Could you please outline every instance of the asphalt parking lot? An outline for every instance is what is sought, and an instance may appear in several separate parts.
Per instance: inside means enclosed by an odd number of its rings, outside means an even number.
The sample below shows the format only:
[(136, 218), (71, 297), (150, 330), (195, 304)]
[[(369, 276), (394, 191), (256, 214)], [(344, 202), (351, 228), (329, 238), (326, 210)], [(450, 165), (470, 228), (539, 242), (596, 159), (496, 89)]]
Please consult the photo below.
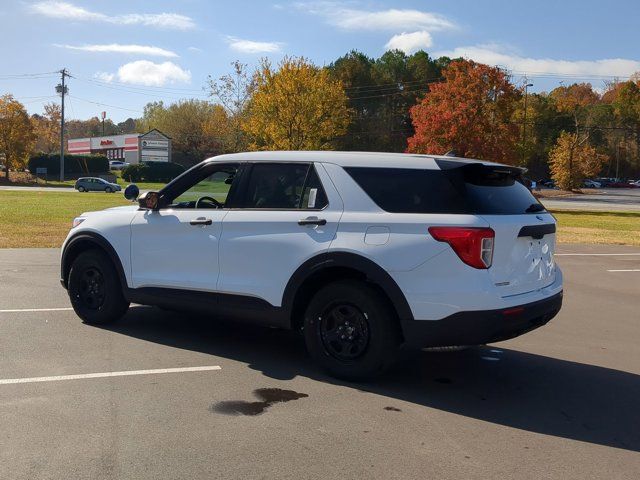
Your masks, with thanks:
[(432, 478), (638, 478), (640, 460), (640, 249), (631, 247), (563, 245), (557, 260), (565, 272), (565, 303), (562, 311), (548, 326), (511, 341), (452, 353), (419, 352), (404, 359), (393, 371), (372, 384), (349, 384), (330, 379), (312, 367), (295, 333), (237, 325), (146, 307), (133, 307), (121, 322), (105, 329), (84, 325), (74, 314), (58, 281), (58, 250), (0, 250), (0, 479), (232, 478), (379, 478), (383, 479)]
[(592, 210), (615, 211), (640, 211), (640, 188), (629, 188), (617, 189), (592, 189), (586, 190), (589, 194), (569, 195), (543, 198), (541, 201), (548, 209), (573, 210)]

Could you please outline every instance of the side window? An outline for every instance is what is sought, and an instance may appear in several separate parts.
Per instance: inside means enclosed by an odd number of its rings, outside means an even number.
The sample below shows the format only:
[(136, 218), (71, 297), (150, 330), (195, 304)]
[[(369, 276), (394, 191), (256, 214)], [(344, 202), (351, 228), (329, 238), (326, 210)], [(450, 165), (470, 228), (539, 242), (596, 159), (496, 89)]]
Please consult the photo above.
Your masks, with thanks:
[(299, 209), (303, 194), (304, 185), (310, 166), (306, 164), (280, 164), (258, 163), (253, 165), (245, 195), (244, 208), (263, 209)]
[(169, 206), (173, 208), (202, 208), (206, 209), (219, 208), (224, 208), (231, 189), (236, 183), (236, 178), (238, 169), (238, 165), (214, 165), (202, 172), (200, 176), (195, 178), (193, 184), (173, 198)]
[(328, 204), (328, 200), (317, 173), (315, 167), (312, 165), (309, 170), (305, 184), (300, 208), (305, 209), (317, 209), (319, 210), (325, 208)]

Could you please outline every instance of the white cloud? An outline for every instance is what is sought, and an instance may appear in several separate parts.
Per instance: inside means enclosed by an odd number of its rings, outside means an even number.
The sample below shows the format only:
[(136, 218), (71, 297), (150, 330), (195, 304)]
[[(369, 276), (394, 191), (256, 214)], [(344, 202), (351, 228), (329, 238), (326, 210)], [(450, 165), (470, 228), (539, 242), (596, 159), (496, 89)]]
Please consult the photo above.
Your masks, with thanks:
[(170, 29), (187, 30), (195, 27), (195, 23), (190, 17), (178, 14), (172, 13), (146, 14), (148, 13), (138, 14), (107, 15), (103, 13), (91, 11), (67, 2), (51, 0), (46, 0), (32, 4), (30, 8), (33, 13), (53, 18), (69, 19), (75, 21), (96, 21), (114, 24), (139, 25)]
[(330, 24), (348, 30), (372, 30), (399, 31), (414, 30), (437, 31), (457, 28), (455, 24), (444, 16), (439, 14), (412, 9), (391, 9), (376, 11), (369, 11), (351, 8), (347, 8), (336, 2), (299, 2), (295, 6), (309, 13), (325, 17)]
[(190, 47), (189, 45), (188, 50), (194, 52), (199, 53), (203, 52), (203, 49), (197, 47), (191, 46)]
[(47, 16), (53, 18), (63, 18), (81, 21), (86, 20), (98, 20), (105, 21), (108, 17), (103, 14), (89, 11), (81, 7), (76, 6), (70, 3), (58, 1), (42, 1), (31, 5), (32, 12)]
[(504, 67), (518, 73), (528, 73), (532, 75), (536, 73), (547, 73), (565, 75), (574, 75), (578, 77), (582, 74), (586, 77), (595, 76), (612, 76), (626, 77), (637, 71), (640, 71), (640, 61), (619, 58), (579, 61), (561, 60), (546, 58), (531, 58), (507, 51), (498, 45), (476, 45), (478, 46), (459, 47), (449, 51), (436, 52), (434, 56), (448, 56), (452, 58), (463, 57), (482, 63)]
[(429, 32), (425, 31), (416, 31), (418, 32), (407, 33), (403, 33), (395, 35), (389, 40), (385, 46), (386, 50), (392, 50), (397, 49), (409, 54), (411, 54), (421, 49), (431, 47), (432, 43), (432, 38)]
[(170, 13), (162, 13), (158, 14), (128, 14), (117, 17), (119, 23), (121, 22), (125, 24), (138, 24), (146, 26), (150, 26), (169, 29), (187, 30), (195, 27), (195, 23), (190, 17), (178, 14)]
[(170, 58), (179, 56), (175, 52), (158, 47), (132, 44), (92, 44), (76, 46), (72, 45), (62, 45), (56, 44), (54, 45), (66, 49), (90, 52), (103, 53), (118, 53), (142, 55), (166, 57)]
[(237, 52), (253, 54), (262, 53), (275, 53), (280, 52), (283, 45), (281, 42), (265, 42), (242, 39), (227, 35), (226, 40), (231, 49)]
[(161, 63), (155, 63), (145, 60), (139, 60), (122, 65), (118, 70), (116, 74), (105, 72), (97, 72), (94, 77), (106, 82), (117, 80), (124, 83), (158, 87), (174, 83), (188, 83), (191, 79), (191, 71), (183, 69), (177, 65), (169, 61)]
[(115, 78), (115, 74), (106, 72), (98, 72), (93, 76), (97, 79), (108, 83), (112, 82)]

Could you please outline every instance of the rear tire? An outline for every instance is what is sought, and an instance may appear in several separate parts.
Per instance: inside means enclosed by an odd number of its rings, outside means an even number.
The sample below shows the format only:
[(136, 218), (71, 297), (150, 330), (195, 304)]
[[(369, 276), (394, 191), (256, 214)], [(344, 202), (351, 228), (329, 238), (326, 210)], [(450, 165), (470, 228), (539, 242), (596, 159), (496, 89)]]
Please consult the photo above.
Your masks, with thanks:
[(79, 186), (78, 189), (79, 192), (85, 192), (85, 188), (81, 186)]
[(394, 363), (400, 342), (397, 325), (397, 317), (388, 304), (381, 298), (379, 293), (364, 282), (345, 280), (332, 283), (319, 290), (312, 299), (305, 314), (304, 323), (304, 335), (307, 348), (313, 360), (335, 377), (353, 381), (366, 380), (382, 373)]
[(113, 322), (125, 315), (130, 303), (125, 299), (117, 272), (112, 262), (104, 252), (97, 250), (88, 250), (79, 254), (72, 264), (68, 280), (68, 293), (75, 312), (85, 323), (99, 325)]

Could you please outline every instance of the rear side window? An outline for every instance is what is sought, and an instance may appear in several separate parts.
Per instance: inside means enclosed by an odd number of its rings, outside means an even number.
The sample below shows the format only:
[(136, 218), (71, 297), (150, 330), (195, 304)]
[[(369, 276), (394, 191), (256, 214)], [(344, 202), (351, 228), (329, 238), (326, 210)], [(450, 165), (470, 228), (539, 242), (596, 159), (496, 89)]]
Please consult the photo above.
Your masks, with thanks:
[(463, 213), (466, 207), (464, 201), (458, 190), (448, 178), (442, 170), (434, 170), (355, 167), (344, 168), (379, 207), (388, 212), (401, 213)]
[(344, 168), (379, 207), (386, 211), (396, 213), (483, 214), (495, 215), (533, 213), (545, 210), (523, 184), (518, 181), (513, 169), (501, 169), (474, 164), (463, 165), (452, 168), (439, 170), (354, 167)]

